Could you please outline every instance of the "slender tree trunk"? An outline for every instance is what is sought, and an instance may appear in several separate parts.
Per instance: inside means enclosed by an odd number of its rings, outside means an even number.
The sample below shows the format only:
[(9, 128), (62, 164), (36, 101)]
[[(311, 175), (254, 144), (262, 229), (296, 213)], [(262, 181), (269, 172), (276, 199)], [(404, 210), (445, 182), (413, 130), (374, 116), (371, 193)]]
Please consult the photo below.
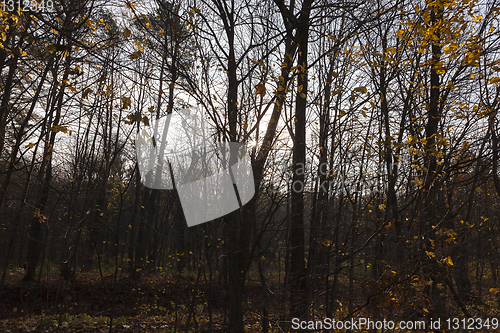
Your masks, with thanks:
[[(427, 122), (425, 127), (426, 143), (424, 147), (425, 151), (425, 165), (426, 169), (424, 182), (423, 197), (422, 221), (420, 221), (422, 228), (420, 234), (424, 236), (423, 251), (422, 257), (427, 258), (424, 263), (424, 271), (434, 283), (426, 288), (433, 310), (431, 314), (433, 318), (443, 318), (446, 313), (446, 299), (439, 286), (444, 284), (443, 275), (437, 262), (434, 258), (430, 258), (428, 254), (435, 251), (434, 246), (434, 233), (429, 233), (439, 219), (441, 203), (438, 193), (440, 187), (435, 183), (441, 181), (437, 175), (438, 170), (437, 157), (436, 137), (438, 134), (438, 126), (441, 118), (440, 109), (440, 80), (437, 68), (441, 57), (441, 46), (436, 42), (432, 42), (431, 47), (430, 90), (430, 97), (428, 107), (428, 113)], [(442, 19), (443, 13), (443, 8), (438, 4), (431, 7), (430, 18), (431, 25), (436, 25)], [(436, 38), (440, 41), (440, 32), (436, 31)]]
[(17, 64), (19, 57), (16, 52), (9, 65), (9, 71), (3, 87), (3, 94), (0, 106), (0, 154), (2, 154), (4, 149), (6, 131), (7, 121), (9, 110), (9, 103), (13, 86), (13, 79), (17, 68)]
[[(40, 200), (34, 211), (29, 234), (30, 237), (27, 256), (27, 270), (24, 280), (34, 280), (35, 276), (36, 268), (38, 264), (41, 238), (41, 224), (47, 218), (43, 215), (48, 198), (50, 187), (50, 183), (52, 179), (52, 155), (54, 147), (57, 130), (55, 130), (59, 124), (64, 97), (64, 92), (66, 87), (66, 83), (63, 83), (59, 89), (57, 98), (54, 102), (55, 116), (52, 124), (49, 122), (46, 130), (51, 132), (46, 133), (49, 139), (45, 146), (43, 158), (39, 173), (39, 178), (40, 182), (44, 178), (43, 183), (41, 186)], [(70, 53), (66, 58), (64, 74), (61, 81), (67, 83), (71, 59)]]
[(307, 292), (308, 278), (306, 270), (305, 261), (304, 208), (304, 194), (306, 159), (306, 121), (307, 101), (308, 79), (308, 51), (309, 29), (309, 20), (312, 1), (305, 1), (302, 5), (301, 15), (298, 19), (296, 37), (298, 55), (297, 74), (297, 89), (295, 117), (294, 119), (295, 127), (295, 131), (293, 139), (293, 169), (291, 203), (292, 207), (291, 218), (291, 252), (290, 275), (289, 279), (290, 283), (290, 307), (289, 316), (292, 318), (307, 318), (308, 314), (308, 297)]

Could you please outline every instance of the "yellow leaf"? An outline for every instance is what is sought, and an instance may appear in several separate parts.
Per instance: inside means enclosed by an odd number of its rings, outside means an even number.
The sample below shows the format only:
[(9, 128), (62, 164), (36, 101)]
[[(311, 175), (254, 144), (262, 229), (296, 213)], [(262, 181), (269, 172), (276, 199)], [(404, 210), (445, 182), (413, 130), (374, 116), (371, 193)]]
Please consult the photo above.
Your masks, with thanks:
[(52, 127), (51, 130), (56, 133), (60, 132), (67, 133), (67, 128), (64, 126), (62, 126), (56, 125)]
[(405, 140), (405, 144), (412, 145), (416, 144), (418, 141), (418, 139), (416, 137), (409, 135), (409, 138), (406, 142)]
[(495, 294), (499, 292), (500, 290), (496, 288), (490, 288), (489, 291), (490, 293), (494, 293)]
[(366, 93), (367, 92), (367, 88), (364, 86), (359, 86), (361, 87), (354, 88), (353, 91), (362, 93)]
[(36, 208), (34, 212), (33, 217), (38, 219), (39, 223), (44, 223), (47, 219), (47, 217), (42, 214), (40, 210), (40, 208)]
[(490, 79), (489, 82), (489, 83), (493, 84), (498, 85), (498, 84), (500, 81), (500, 77), (494, 77)]
[(298, 94), (299, 93), (301, 93), (303, 89), (303, 85), (301, 85), (297, 87)]
[(130, 97), (123, 96), (121, 99), (122, 103), (122, 108), (130, 108), (131, 104), (131, 100)]
[(266, 93), (266, 88), (264, 84), (260, 83), (255, 86), (256, 89), (255, 94), (257, 94), (261, 96), (262, 97), (264, 97)]
[(449, 255), (446, 259), (446, 263), (450, 266), (453, 266), (453, 264), (452, 260), (450, 256)]
[(30, 143), (24, 147), (27, 148), (29, 149), (34, 147), (36, 145), (33, 143)]
[(82, 98), (86, 99), (88, 97), (89, 93), (93, 92), (92, 91), (92, 89), (91, 88), (87, 88), (82, 94)]
[(129, 55), (129, 58), (132, 59), (136, 59), (141, 57), (142, 53), (139, 51), (137, 51)]
[(130, 37), (131, 33), (131, 31), (127, 28), (125, 28), (124, 31), (124, 37), (126, 38)]

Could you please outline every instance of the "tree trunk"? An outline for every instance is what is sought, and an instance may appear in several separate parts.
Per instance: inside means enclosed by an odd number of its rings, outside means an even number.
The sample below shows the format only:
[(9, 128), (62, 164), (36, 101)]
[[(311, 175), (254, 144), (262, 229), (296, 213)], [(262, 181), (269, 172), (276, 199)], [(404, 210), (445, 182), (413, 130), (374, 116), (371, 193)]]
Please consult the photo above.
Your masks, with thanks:
[(289, 278), (290, 284), (290, 307), (289, 316), (292, 318), (307, 318), (308, 314), (308, 297), (307, 292), (308, 278), (306, 270), (305, 261), (304, 208), (304, 194), (306, 159), (306, 121), (307, 101), (308, 79), (308, 54), (309, 20), (312, 0), (303, 2), (301, 13), (297, 25), (297, 30), (295, 38), (297, 45), (298, 56), (296, 109), (294, 121), (295, 125), (295, 132), (293, 138), (293, 169), (291, 203), (292, 207), (291, 218), (291, 253), (290, 274)]

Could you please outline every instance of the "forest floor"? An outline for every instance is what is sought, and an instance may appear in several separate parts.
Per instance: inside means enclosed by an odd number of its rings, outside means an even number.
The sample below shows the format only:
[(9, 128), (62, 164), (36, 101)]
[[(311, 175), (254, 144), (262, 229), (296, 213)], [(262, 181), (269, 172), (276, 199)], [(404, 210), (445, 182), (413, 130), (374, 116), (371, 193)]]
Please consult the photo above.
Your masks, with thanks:
[[(202, 332), (208, 328), (210, 321), (206, 298), (211, 289), (212, 331), (217, 332), (227, 319), (224, 314), (224, 293), (220, 284), (215, 282), (210, 290), (201, 278), (198, 282), (196, 275), (189, 277), (173, 274), (162, 274), (146, 275), (138, 282), (123, 275), (118, 278), (114, 289), (114, 276), (110, 274), (103, 274), (103, 279), (98, 272), (80, 273), (73, 285), (58, 276), (43, 278), (38, 282), (24, 282), (20, 273), (10, 273), (0, 296), (0, 332), (109, 332), (109, 318), (113, 316), (113, 332)], [(262, 321), (261, 312), (263, 303), (260, 283), (250, 281), (246, 290), (249, 302), (245, 304), (246, 310), (245, 323), (249, 332), (260, 331)]]
[[(141, 281), (134, 281), (124, 273), (118, 276), (116, 282), (112, 273), (87, 272), (79, 273), (74, 283), (65, 280), (55, 272), (35, 282), (23, 281), (24, 270), (9, 272), (5, 285), (0, 292), (0, 332), (110, 332), (110, 318), (112, 318), (112, 332), (208, 332), (210, 327), (212, 332), (222, 332), (228, 321), (224, 283), (215, 277), (211, 288), (207, 283), (208, 279), (203, 274), (187, 273), (179, 274), (172, 270), (142, 275)], [(279, 282), (281, 278), (269, 279), (267, 283), (271, 296), (268, 304), (264, 299), (260, 282), (257, 277), (249, 277), (246, 288), (243, 306), (246, 332), (258, 332), (262, 330), (263, 312), (265, 306), (269, 312), (269, 333), (284, 332), (281, 316), (286, 310), (288, 296)], [(373, 297), (364, 290), (362, 285), (356, 285), (354, 295), (360, 296), (353, 301), (362, 305), (367, 298), (372, 297), (375, 306), (380, 310), (389, 304), (395, 303), (386, 315), (390, 319), (397, 318), (396, 309), (401, 308), (401, 303), (419, 302), (417, 298), (408, 298), (404, 288), (399, 296), (389, 293), (377, 294)], [(489, 304), (468, 307), (475, 318), (498, 317), (500, 313), (496, 299), (489, 295), (483, 299)], [(343, 303), (348, 301), (348, 285), (339, 281), (339, 293)], [(319, 289), (316, 309), (318, 315), (323, 314), (325, 309), (321, 309), (325, 291)], [(340, 319), (349, 313), (339, 300), (339, 309), (336, 310), (335, 317)], [(453, 304), (449, 304), (449, 311), (461, 317), (460, 310)], [(369, 316), (369, 307), (361, 308), (360, 315)], [(383, 286), (370, 286), (369, 290), (385, 290)], [(393, 301), (394, 297), (399, 298), (398, 302)]]

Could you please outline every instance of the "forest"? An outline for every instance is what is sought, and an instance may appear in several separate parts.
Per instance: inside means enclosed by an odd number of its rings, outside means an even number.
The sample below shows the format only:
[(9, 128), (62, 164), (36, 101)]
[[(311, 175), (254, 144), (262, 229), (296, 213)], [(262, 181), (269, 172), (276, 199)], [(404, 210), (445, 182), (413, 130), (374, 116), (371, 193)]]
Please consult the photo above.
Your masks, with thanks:
[[(1, 0), (0, 12), (0, 330), (6, 332), (498, 332), (500, 313), (500, 220), (499, 131), (500, 89), (500, 2), (494, 0)], [(246, 195), (229, 170), (236, 196), (230, 200), (201, 196), (207, 209), (234, 202), (233, 209), (187, 226), (202, 204), (187, 205), (178, 173), (189, 174), (192, 180), (205, 180), (217, 169), (195, 167), (197, 146), (210, 147), (227, 141), (240, 144), (249, 168)], [(171, 144), (183, 135), (184, 121), (167, 137), (168, 119), (186, 119), (196, 113), (203, 124), (186, 137), (190, 147)], [(172, 178), (170, 185), (152, 183), (148, 169)], [(191, 163), (189, 170), (174, 163), (175, 156)], [(148, 142), (146, 153), (140, 151), (140, 138)], [(144, 172), (148, 152), (155, 155)], [(157, 128), (166, 123), (162, 140)]]

